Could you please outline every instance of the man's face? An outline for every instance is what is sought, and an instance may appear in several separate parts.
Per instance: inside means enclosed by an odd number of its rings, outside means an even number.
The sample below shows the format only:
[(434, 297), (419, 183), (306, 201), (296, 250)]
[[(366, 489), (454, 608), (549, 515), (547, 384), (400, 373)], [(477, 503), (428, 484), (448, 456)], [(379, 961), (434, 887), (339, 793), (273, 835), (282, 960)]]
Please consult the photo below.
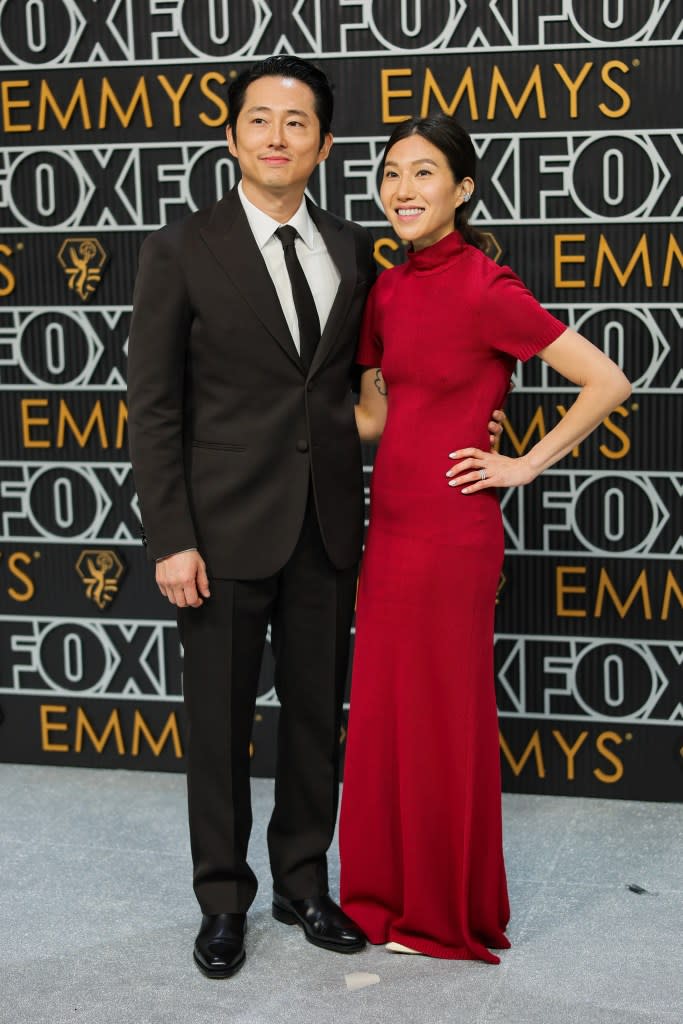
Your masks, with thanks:
[(235, 136), (229, 125), (226, 130), (229, 152), (239, 160), (245, 192), (252, 202), (260, 193), (279, 198), (296, 193), (302, 194), (315, 167), (326, 159), (332, 144), (332, 134), (326, 135), (321, 148), (320, 143), (320, 124), (315, 111), (313, 92), (309, 86), (297, 79), (267, 76), (252, 82), (247, 89), (244, 103), (237, 120)]

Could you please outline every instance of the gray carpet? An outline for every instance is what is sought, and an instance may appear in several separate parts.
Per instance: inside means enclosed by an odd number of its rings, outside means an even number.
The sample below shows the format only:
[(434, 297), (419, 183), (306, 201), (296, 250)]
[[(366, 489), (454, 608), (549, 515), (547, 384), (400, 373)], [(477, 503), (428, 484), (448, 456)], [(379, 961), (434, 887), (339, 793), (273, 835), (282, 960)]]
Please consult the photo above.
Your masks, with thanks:
[[(212, 1021), (245, 1024), (364, 1022), (383, 1024), (680, 1024), (683, 1020), (683, 806), (514, 795), (504, 797), (506, 848), (513, 914), (510, 936), (514, 945), (499, 966), (390, 955), (379, 946), (353, 956), (331, 954), (306, 943), (300, 930), (276, 923), (269, 913), (269, 880), (264, 839), (273, 785), (260, 779), (254, 782), (255, 823), (251, 858), (262, 885), (249, 918), (246, 967), (232, 980), (209, 982), (192, 965), (191, 949), (199, 918), (191, 887), (183, 779), (176, 775), (0, 765), (2, 891), (0, 895), (0, 1020), (5, 1024), (207, 1024)], [(360, 973), (378, 976), (376, 983), (354, 989)], [(627, 888), (632, 882), (649, 891), (638, 895)], [(332, 858), (334, 887), (339, 864)]]

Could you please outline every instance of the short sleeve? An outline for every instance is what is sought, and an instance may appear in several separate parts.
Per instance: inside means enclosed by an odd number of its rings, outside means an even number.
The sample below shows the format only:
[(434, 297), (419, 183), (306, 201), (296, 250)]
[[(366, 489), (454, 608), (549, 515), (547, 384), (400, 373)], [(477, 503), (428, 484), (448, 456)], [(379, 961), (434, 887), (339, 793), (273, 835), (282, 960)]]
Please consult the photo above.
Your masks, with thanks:
[(516, 274), (509, 267), (498, 267), (495, 274), (484, 290), (479, 316), (479, 321), (482, 339), (493, 348), (523, 361), (527, 360), (558, 338), (566, 329), (566, 325), (556, 318), (541, 305)]
[(374, 284), (366, 303), (361, 328), (359, 342), (355, 361), (358, 366), (368, 368), (381, 367), (382, 363), (383, 346), (379, 330), (377, 302), (377, 296), (378, 284)]

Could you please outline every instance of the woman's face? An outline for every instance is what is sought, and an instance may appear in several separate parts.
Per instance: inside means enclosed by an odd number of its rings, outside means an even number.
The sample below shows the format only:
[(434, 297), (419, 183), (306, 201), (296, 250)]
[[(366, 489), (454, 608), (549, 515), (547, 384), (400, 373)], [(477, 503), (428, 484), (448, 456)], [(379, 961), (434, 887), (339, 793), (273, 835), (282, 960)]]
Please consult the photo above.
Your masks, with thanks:
[(470, 177), (456, 183), (445, 155), (434, 145), (417, 133), (396, 143), (387, 154), (380, 190), (380, 197), (388, 219), (399, 237), (412, 243), (416, 251), (435, 243), (454, 230), (455, 209), (463, 202), (463, 194), (474, 191), (474, 183)]

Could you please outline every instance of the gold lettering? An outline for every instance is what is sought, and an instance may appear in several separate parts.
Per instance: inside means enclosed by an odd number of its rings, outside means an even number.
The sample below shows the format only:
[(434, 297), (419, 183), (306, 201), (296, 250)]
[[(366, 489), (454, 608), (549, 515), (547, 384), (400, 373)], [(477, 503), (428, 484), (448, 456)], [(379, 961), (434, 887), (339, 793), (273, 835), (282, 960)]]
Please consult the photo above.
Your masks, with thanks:
[(578, 117), (578, 92), (580, 88), (593, 66), (593, 62), (585, 62), (576, 79), (572, 79), (561, 63), (556, 63), (553, 65), (555, 70), (566, 86), (570, 95), (570, 99), (569, 116), (574, 119)]
[(375, 241), (373, 252), (374, 258), (377, 263), (384, 268), (389, 269), (395, 265), (387, 258), (383, 254), (383, 249), (387, 248), (394, 252), (400, 249), (399, 245), (393, 238), (380, 238)]
[(631, 107), (631, 100), (627, 91), (610, 77), (611, 70), (618, 70), (625, 74), (629, 72), (629, 67), (624, 62), (617, 60), (608, 61), (601, 69), (601, 79), (606, 85), (622, 99), (622, 105), (612, 111), (605, 103), (599, 103), (599, 109), (606, 117), (615, 118), (624, 116)]
[[(611, 421), (610, 416), (617, 413), (623, 417), (629, 416), (628, 410), (624, 406), (620, 405), (607, 417), (602, 422), (603, 426), (611, 433), (620, 439), (622, 443), (621, 447), (616, 450), (612, 450), (602, 443), (599, 447), (601, 454), (605, 457), (613, 460), (623, 458), (629, 452), (631, 445), (630, 439), (626, 433), (619, 427)], [(562, 404), (557, 404), (556, 408), (562, 418), (566, 416), (568, 411)], [(580, 457), (580, 449), (577, 445), (572, 451), (572, 456), (576, 458)]]
[(107, 127), (107, 108), (111, 107), (124, 127), (129, 127), (134, 115), (136, 107), (140, 104), (143, 112), (144, 122), (147, 128), (153, 127), (153, 121), (145, 79), (141, 76), (131, 98), (128, 108), (124, 111), (114, 90), (107, 77), (103, 77), (101, 91), (98, 124), (99, 129)]
[(185, 74), (179, 87), (174, 89), (164, 74), (157, 75), (157, 79), (171, 100), (172, 104), (173, 118), (173, 127), (180, 127), (182, 122), (180, 106), (180, 102), (191, 82), (194, 76), (189, 72)]
[(652, 611), (649, 591), (645, 569), (641, 570), (623, 605), (606, 570), (603, 566), (600, 571), (594, 614), (596, 618), (601, 617), (606, 593), (609, 595), (621, 619), (625, 617), (639, 592), (642, 598), (644, 616), (648, 620), (652, 620)]
[(31, 84), (29, 80), (7, 80), (0, 82), (0, 100), (2, 107), (3, 126), (5, 132), (28, 132), (32, 131), (32, 125), (24, 122), (16, 123), (12, 121), (12, 110), (31, 107), (31, 99), (13, 99), (9, 96), (12, 90), (28, 88)]
[(50, 739), (50, 733), (55, 732), (63, 732), (68, 730), (68, 724), (63, 722), (55, 722), (50, 720), (51, 714), (64, 715), (68, 710), (67, 705), (40, 705), (41, 750), (45, 752), (68, 752), (69, 748), (68, 744), (53, 743)]
[(575, 770), (574, 763), (576, 754), (585, 741), (588, 736), (588, 731), (581, 732), (576, 742), (570, 747), (565, 740), (560, 731), (553, 729), (552, 734), (558, 744), (566, 756), (567, 760), (567, 780), (572, 782), (575, 778)]
[(672, 595), (675, 595), (682, 608), (683, 606), (683, 591), (670, 568), (667, 573), (660, 617), (662, 621), (668, 620)]
[(499, 738), (500, 747), (513, 772), (516, 777), (520, 775), (526, 763), (533, 752), (535, 760), (538, 778), (544, 778), (546, 773), (544, 764), (539, 732), (535, 730), (519, 760), (516, 760), (501, 732)]
[(76, 108), (80, 107), (80, 114), (83, 126), (86, 130), (91, 130), (92, 124), (83, 78), (79, 78), (73, 91), (66, 110), (62, 111), (46, 79), (41, 79), (39, 102), (37, 130), (44, 131), (46, 126), (47, 108), (51, 109), (62, 130), (67, 130), (74, 115)]
[(586, 566), (575, 566), (557, 565), (556, 570), (556, 616), (561, 617), (586, 617), (585, 609), (570, 608), (566, 607), (564, 597), (568, 594), (585, 594), (587, 590), (586, 586), (570, 585), (565, 582), (565, 576), (571, 574), (586, 575)]
[(140, 711), (136, 709), (134, 714), (131, 756), (138, 756), (140, 749), (140, 739), (142, 735), (156, 757), (158, 757), (170, 736), (176, 758), (181, 758), (183, 753), (175, 712), (171, 712), (157, 741), (152, 734)]
[(534, 433), (538, 431), (540, 440), (546, 435), (546, 430), (543, 409), (540, 405), (534, 415), (523, 438), (520, 440), (514, 429), (507, 418), (504, 420), (503, 427), (518, 455), (522, 455), (525, 451)]
[(430, 68), (427, 67), (424, 78), (420, 117), (424, 118), (428, 116), (430, 104), (430, 95), (433, 94), (441, 110), (452, 117), (466, 92), (469, 104), (471, 120), (478, 120), (479, 116), (472, 67), (467, 67), (449, 105), (446, 100)]
[[(16, 279), (14, 273), (7, 265), (0, 263), (0, 297), (4, 298), (9, 295), (14, 291), (16, 284)], [(13, 255), (13, 250), (4, 243), (0, 243), (0, 254), (4, 256), (9, 257)], [(5, 284), (1, 283), (4, 278)]]
[(101, 447), (105, 449), (109, 447), (100, 398), (96, 401), (89, 418), (82, 432), (80, 430), (64, 399), (60, 399), (59, 407), (56, 446), (60, 448), (64, 447), (66, 427), (68, 425), (79, 446), (84, 449), (96, 425), (99, 436)]
[(593, 282), (594, 287), (599, 287), (602, 282), (602, 275), (605, 258), (610, 265), (621, 287), (625, 287), (639, 260), (643, 261), (643, 272), (644, 282), (647, 287), (652, 287), (653, 282), (647, 238), (644, 232), (632, 254), (626, 269), (622, 271), (604, 235), (600, 233)]
[(562, 275), (562, 268), (565, 263), (585, 263), (585, 255), (565, 253), (563, 247), (565, 243), (573, 244), (586, 242), (586, 234), (555, 234), (554, 239), (554, 287), (559, 288), (585, 288), (585, 279), (565, 279)]
[(208, 87), (210, 82), (216, 82), (221, 85), (224, 85), (226, 81), (225, 76), (217, 72), (208, 72), (201, 77), (200, 82), (200, 90), (218, 109), (218, 113), (213, 119), (203, 112), (199, 113), (199, 118), (202, 123), (209, 127), (219, 127), (224, 124), (228, 116), (228, 107), (222, 97)]
[(35, 594), (35, 585), (32, 579), (19, 567), (18, 563), (22, 563), (26, 566), (31, 564), (32, 558), (28, 553), (19, 551), (11, 554), (8, 559), (8, 569), (25, 588), (23, 591), (16, 590), (12, 587), (8, 587), (8, 594), (15, 602), (25, 602), (31, 600)]
[(127, 406), (124, 400), (120, 399), (118, 405), (117, 422), (115, 440), (115, 448), (118, 450), (124, 447), (125, 443), (125, 435), (128, 416)]
[(612, 449), (607, 447), (604, 443), (599, 446), (600, 453), (606, 458), (614, 460), (622, 458), (626, 456), (630, 450), (631, 444), (630, 439), (626, 433), (618, 426), (611, 421), (611, 416), (616, 413), (623, 417), (628, 416), (628, 410), (621, 404), (607, 417), (603, 420), (603, 424), (609, 432), (620, 439), (622, 443), (620, 449)]
[(503, 96), (515, 119), (519, 119), (532, 93), (535, 92), (539, 118), (543, 119), (547, 118), (541, 75), (540, 65), (535, 64), (528, 81), (518, 102), (516, 103), (498, 66), (494, 65), (492, 75), (489, 102), (487, 110), (487, 120), (495, 119), (497, 98), (500, 92)]
[(23, 444), (25, 448), (50, 448), (50, 440), (34, 440), (31, 436), (31, 428), (34, 426), (48, 426), (50, 421), (48, 417), (34, 417), (30, 415), (32, 407), (36, 406), (43, 407), (48, 406), (48, 399), (21, 399), (21, 410), (22, 432)]
[(609, 749), (606, 744), (609, 740), (616, 744), (621, 744), (623, 741), (621, 736), (615, 732), (611, 731), (607, 731), (599, 734), (596, 743), (596, 747), (599, 753), (609, 762), (614, 766), (615, 771), (609, 774), (604, 772), (600, 769), (594, 769), (593, 774), (600, 781), (606, 784), (612, 784), (618, 782), (623, 776), (624, 772), (623, 763), (613, 750)]
[(668, 239), (664, 271), (662, 281), (663, 288), (670, 285), (673, 267), (674, 257), (678, 262), (678, 266), (683, 266), (683, 252), (680, 247), (676, 238), (670, 233)]
[(381, 79), (381, 101), (382, 123), (397, 123), (410, 119), (411, 114), (398, 115), (390, 113), (389, 105), (393, 98), (410, 98), (413, 94), (411, 89), (403, 90), (390, 89), (392, 77), (411, 77), (413, 72), (411, 68), (383, 68), (380, 73)]
[(76, 712), (75, 735), (74, 752), (82, 753), (83, 748), (84, 734), (88, 736), (97, 753), (102, 753), (109, 739), (110, 735), (114, 735), (116, 749), (119, 755), (125, 755), (125, 748), (118, 709), (114, 709), (111, 713), (100, 736), (98, 737), (84, 710), (79, 706)]

